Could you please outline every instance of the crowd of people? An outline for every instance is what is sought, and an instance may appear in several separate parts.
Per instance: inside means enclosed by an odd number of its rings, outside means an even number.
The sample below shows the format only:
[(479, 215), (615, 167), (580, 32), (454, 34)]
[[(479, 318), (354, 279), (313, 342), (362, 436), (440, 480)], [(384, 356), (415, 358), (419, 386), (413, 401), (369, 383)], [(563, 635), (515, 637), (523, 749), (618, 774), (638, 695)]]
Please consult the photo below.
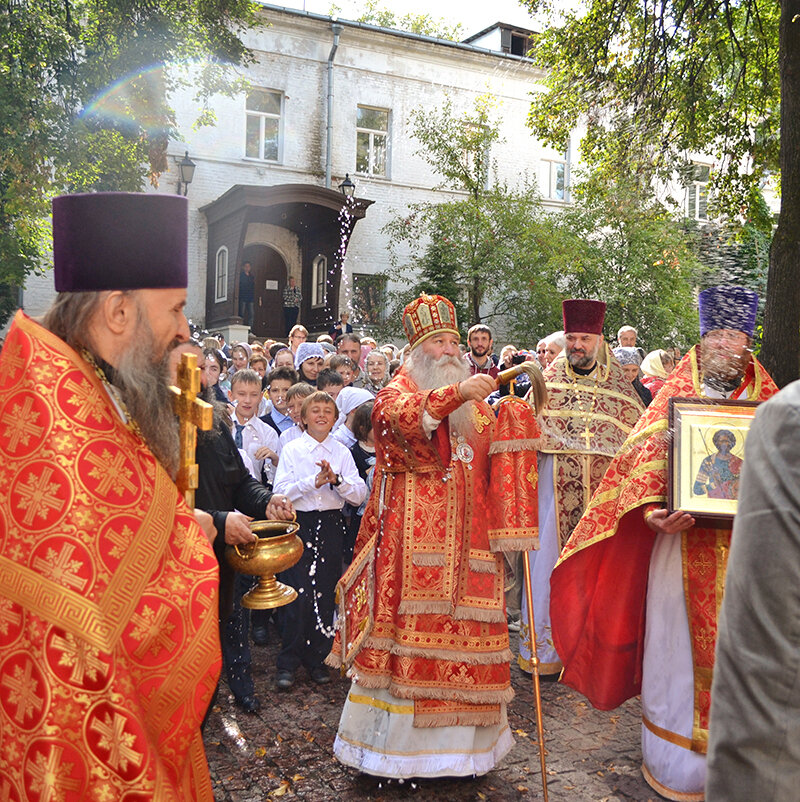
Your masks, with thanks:
[[(667, 347), (644, 352), (631, 325), (618, 330), (613, 348), (604, 340), (605, 303), (590, 298), (563, 301), (563, 326), (528, 350), (496, 346), (489, 326), (473, 324), (462, 346), (454, 305), (442, 296), (422, 294), (403, 310), (404, 348), (357, 336), (346, 314), (313, 340), (304, 326), (293, 321), (285, 341), (227, 343), (221, 335), (192, 339), (185, 316), (187, 217), (185, 197), (116, 193), (58, 197), (53, 208), (55, 303), (40, 322), (18, 312), (0, 355), (1, 524), (4, 625), (0, 642), (0, 719), (8, 794), (20, 799), (38, 770), (51, 796), (213, 799), (200, 733), (223, 669), (238, 708), (252, 714), (261, 708), (251, 667), (251, 646), (280, 638), (273, 682), (290, 693), (302, 669), (312, 683), (330, 683), (329, 667), (346, 668), (351, 683), (333, 749), (338, 760), (365, 773), (395, 778), (479, 775), (488, 772), (514, 747), (507, 717), (512, 659), (525, 671), (557, 675), (603, 710), (641, 693), (643, 775), (659, 795), (676, 800), (734, 799), (790, 799), (796, 792), (796, 642), (792, 594), (800, 504), (796, 487), (797, 389), (758, 409), (753, 463), (742, 460), (743, 431), (728, 423), (707, 425), (713, 449), (701, 454), (688, 486), (704, 500), (728, 497), (741, 483), (742, 515), (732, 524), (673, 507), (668, 480), (671, 399), (756, 406), (778, 390), (752, 352), (758, 298), (742, 287), (712, 287), (699, 293), (700, 342), (684, 356)], [(297, 520), (304, 555), (280, 577), (298, 591), (297, 600), (274, 611), (251, 611), (241, 602), (254, 580), (230, 569), (223, 551), (253, 542), (252, 519)], [(178, 433), (169, 385), (185, 351), (198, 357), (202, 398), (212, 406), (213, 426), (197, 436), (197, 482), (193, 510), (178, 491)], [(766, 688), (752, 682), (749, 670), (775, 678)], [(740, 726), (740, 701), (755, 726)], [(286, 308), (300, 309), (293, 287)], [(509, 631), (520, 631), (516, 656)]]

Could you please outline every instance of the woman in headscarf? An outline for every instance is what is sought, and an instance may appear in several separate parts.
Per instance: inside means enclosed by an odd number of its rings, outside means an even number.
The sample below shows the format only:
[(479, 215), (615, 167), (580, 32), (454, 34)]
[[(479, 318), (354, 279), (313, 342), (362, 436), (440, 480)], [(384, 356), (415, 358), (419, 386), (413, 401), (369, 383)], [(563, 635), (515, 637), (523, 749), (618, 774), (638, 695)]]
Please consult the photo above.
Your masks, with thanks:
[(297, 370), (300, 381), (315, 387), (318, 375), (323, 366), (325, 352), (320, 344), (314, 343), (302, 342), (298, 347), (295, 357), (295, 369)]
[(365, 366), (367, 378), (363, 387), (375, 395), (389, 382), (389, 361), (384, 353), (374, 348), (368, 355), (365, 362)]
[(650, 390), (644, 386), (640, 380), (639, 375), (641, 356), (637, 348), (633, 347), (618, 347), (613, 349), (613, 354), (621, 366), (626, 378), (631, 382), (645, 407), (649, 406), (653, 397)]
[(643, 386), (650, 390), (653, 397), (656, 395), (673, 369), (674, 365), (672, 358), (665, 350), (657, 349), (647, 354), (641, 363), (640, 368), (643, 375), (642, 382)]

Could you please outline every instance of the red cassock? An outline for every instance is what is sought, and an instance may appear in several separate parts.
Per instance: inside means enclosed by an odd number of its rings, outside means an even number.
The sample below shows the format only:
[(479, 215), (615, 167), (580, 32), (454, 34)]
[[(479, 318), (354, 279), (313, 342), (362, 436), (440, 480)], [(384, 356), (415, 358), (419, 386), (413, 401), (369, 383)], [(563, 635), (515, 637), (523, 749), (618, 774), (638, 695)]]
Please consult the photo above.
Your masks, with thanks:
[(208, 542), (171, 480), (135, 431), (123, 422), (102, 382), (88, 362), (44, 328), (18, 312), (0, 357), (0, 746), (0, 795), (9, 800), (213, 800), (213, 795), (199, 727), (217, 682), (220, 665), (217, 613), (217, 564)]

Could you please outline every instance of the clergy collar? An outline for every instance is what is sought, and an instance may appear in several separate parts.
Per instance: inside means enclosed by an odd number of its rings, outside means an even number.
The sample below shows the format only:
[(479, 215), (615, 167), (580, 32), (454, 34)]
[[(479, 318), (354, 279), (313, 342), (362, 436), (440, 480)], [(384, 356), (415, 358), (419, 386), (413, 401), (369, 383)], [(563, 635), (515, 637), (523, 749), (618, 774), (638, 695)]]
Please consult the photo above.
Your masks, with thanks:
[(589, 376), (596, 368), (598, 364), (596, 360), (593, 365), (589, 368), (579, 368), (575, 366), (570, 365), (571, 369), (579, 376)]

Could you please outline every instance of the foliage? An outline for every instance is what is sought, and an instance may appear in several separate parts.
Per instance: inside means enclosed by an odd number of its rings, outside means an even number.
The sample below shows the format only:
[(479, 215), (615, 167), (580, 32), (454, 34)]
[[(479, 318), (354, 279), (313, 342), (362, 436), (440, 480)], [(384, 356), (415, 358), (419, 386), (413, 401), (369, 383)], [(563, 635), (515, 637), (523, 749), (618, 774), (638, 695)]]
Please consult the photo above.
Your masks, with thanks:
[[(44, 268), (48, 247), (49, 200), (59, 192), (107, 189), (140, 190), (148, 176), (153, 183), (166, 168), (166, 148), (169, 137), (177, 137), (173, 113), (168, 104), (169, 93), (180, 83), (192, 81), (201, 115), (210, 96), (226, 85), (226, 65), (244, 62), (249, 56), (238, 36), (255, 18), (250, 0), (205, 0), (201, 2), (125, 0), (67, 0), (63, 3), (39, 3), (28, 0), (16, 0), (0, 11), (0, 202), (0, 325), (17, 304), (13, 287), (23, 285), (26, 274)], [(119, 81), (122, 88), (111, 98), (113, 115), (87, 113), (93, 99)], [(206, 60), (190, 72), (157, 68), (165, 62), (187, 63)]]
[(532, 12), (549, 11), (552, 24), (534, 41), (533, 58), (549, 70), (548, 91), (534, 97), (528, 121), (538, 136), (562, 147), (579, 121), (587, 127), (581, 146), (583, 160), (610, 178), (624, 174), (635, 175), (642, 189), (652, 184), (654, 178), (671, 179), (676, 166), (688, 167), (692, 153), (712, 153), (716, 159), (711, 178), (718, 210), (737, 220), (754, 187), (779, 168), (779, 99), (778, 41), (779, 3), (763, 0), (730, 3), (725, 0), (645, 0), (638, 4), (623, 0), (593, 0), (579, 11), (565, 14), (558, 24), (549, 0), (524, 0)]
[(517, 323), (510, 333), (520, 339), (533, 320), (537, 338), (562, 327), (560, 301), (569, 297), (598, 298), (607, 302), (605, 333), (611, 341), (620, 327), (627, 324), (637, 328), (640, 341), (647, 349), (672, 345), (685, 348), (697, 340), (698, 324), (692, 286), (702, 282), (704, 270), (684, 232), (679, 218), (659, 203), (642, 198), (635, 180), (611, 183), (595, 173), (573, 188), (574, 205), (558, 213), (542, 213), (530, 230), (531, 238), (522, 245), (529, 258), (525, 270), (519, 273), (515, 288), (509, 295), (509, 318)]
[(456, 116), (449, 102), (439, 111), (414, 113), (413, 129), (421, 144), (420, 153), (444, 181), (438, 191), (450, 191), (444, 202), (416, 204), (386, 225), (395, 273), (391, 279), (406, 278), (405, 288), (393, 294), (390, 320), (400, 321), (402, 306), (422, 291), (442, 293), (454, 301), (463, 330), (481, 319), (496, 326), (498, 339), (511, 339), (519, 346), (533, 346), (542, 336), (561, 328), (561, 300), (570, 297), (596, 297), (608, 302), (606, 332), (613, 333), (624, 323), (636, 326), (644, 343), (685, 347), (696, 340), (698, 325), (692, 287), (702, 280), (703, 270), (679, 217), (649, 196), (643, 196), (635, 178), (610, 182), (597, 171), (573, 189), (574, 204), (556, 212), (544, 208), (535, 189), (525, 184), (515, 189), (486, 180), (493, 172), (488, 147), (499, 138), (490, 114), (491, 103), (483, 99), (471, 113)]
[[(463, 37), (463, 30), (460, 24), (448, 25), (444, 18), (436, 18), (429, 14), (415, 14), (409, 13), (399, 16), (393, 12), (382, 7), (378, 0), (366, 0), (363, 12), (357, 17), (356, 21), (391, 29), (400, 30), (427, 36), (454, 41), (460, 41)], [(332, 4), (330, 13), (334, 15), (341, 11), (340, 7)]]

